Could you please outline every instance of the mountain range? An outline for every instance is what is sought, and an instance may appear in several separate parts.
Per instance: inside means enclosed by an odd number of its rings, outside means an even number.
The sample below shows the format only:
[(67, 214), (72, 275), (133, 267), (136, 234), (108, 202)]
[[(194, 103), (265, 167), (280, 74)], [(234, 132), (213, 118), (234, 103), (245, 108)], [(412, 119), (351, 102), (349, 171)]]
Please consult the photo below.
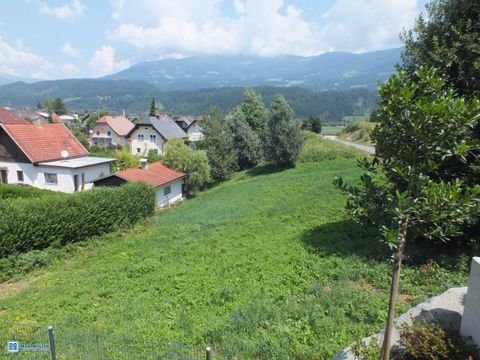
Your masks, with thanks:
[[(160, 102), (160, 108), (166, 111), (176, 111), (185, 110), (201, 114), (212, 105), (218, 105), (225, 111), (229, 111), (234, 101), (241, 100), (244, 87), (260, 87), (269, 99), (276, 92), (284, 93), (288, 100), (300, 104), (305, 102), (300, 97), (308, 98), (312, 115), (340, 113), (331, 109), (335, 104), (335, 93), (346, 92), (343, 98), (362, 103), (360, 107), (366, 111), (365, 104), (372, 104), (379, 82), (385, 81), (395, 70), (395, 64), (400, 62), (401, 48), (358, 54), (334, 52), (311, 57), (304, 57), (289, 55), (267, 58), (243, 56), (200, 56), (181, 59), (168, 59), (139, 63), (118, 73), (95, 79), (71, 79), (30, 82), (18, 81), (0, 86), (0, 106), (8, 106), (16, 108), (34, 107), (48, 99), (61, 97), (69, 109), (79, 111), (104, 109), (116, 112), (148, 112), (150, 102), (153, 96)], [(18, 80), (11, 77), (6, 78), (0, 73), (0, 82)], [(366, 90), (361, 92), (351, 92), (356, 89)], [(336, 105), (346, 104), (343, 100)], [(365, 95), (368, 90), (373, 94)], [(315, 102), (322, 105), (314, 106)], [(334, 117), (337, 121), (339, 115)]]

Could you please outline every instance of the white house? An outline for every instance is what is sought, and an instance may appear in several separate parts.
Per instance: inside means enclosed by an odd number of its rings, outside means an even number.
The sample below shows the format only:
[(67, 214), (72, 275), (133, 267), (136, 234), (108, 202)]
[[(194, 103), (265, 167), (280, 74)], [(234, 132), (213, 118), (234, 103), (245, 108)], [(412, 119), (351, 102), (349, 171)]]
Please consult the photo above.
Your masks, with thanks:
[(129, 144), (129, 141), (126, 137), (132, 130), (136, 126), (124, 116), (115, 116), (105, 115), (98, 119), (91, 130), (90, 140), (89, 141), (91, 146), (95, 145), (105, 147), (111, 146), (114, 147), (121, 147)]
[(186, 132), (189, 140), (195, 142), (193, 141), (198, 141), (203, 139), (204, 135), (203, 134), (203, 130), (201, 126), (201, 122), (204, 118), (201, 116), (181, 116), (174, 121), (182, 128), (182, 130)]
[(88, 152), (68, 129), (62, 124), (10, 124), (2, 123), (0, 127), (0, 183), (29, 185), (40, 188), (69, 193), (85, 190), (91, 188), (94, 180), (111, 173), (111, 165), (114, 159), (89, 157)]
[(158, 162), (147, 164), (146, 160), (142, 160), (142, 165), (138, 168), (134, 168), (123, 170), (97, 180), (94, 183), (95, 186), (117, 186), (127, 182), (144, 182), (155, 188), (156, 194), (156, 206), (160, 208), (171, 205), (184, 199), (184, 185), (187, 174), (173, 170)]
[(165, 114), (161, 114), (154, 117), (147, 117), (137, 123), (127, 137), (130, 138), (131, 153), (140, 156), (147, 156), (149, 151), (152, 150), (159, 154), (163, 154), (165, 152), (166, 144), (169, 140), (176, 138), (188, 139), (188, 135), (175, 123), (175, 121)]

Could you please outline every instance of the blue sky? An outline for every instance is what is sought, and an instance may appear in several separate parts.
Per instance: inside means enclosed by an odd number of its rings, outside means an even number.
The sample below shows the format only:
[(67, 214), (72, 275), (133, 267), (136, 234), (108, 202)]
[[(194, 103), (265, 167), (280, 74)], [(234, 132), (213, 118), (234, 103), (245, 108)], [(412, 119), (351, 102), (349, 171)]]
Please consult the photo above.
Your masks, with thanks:
[(182, 57), (205, 54), (273, 56), (283, 54), (310, 56), (330, 51), (364, 52), (401, 46), (398, 35), (402, 29), (411, 27), (414, 20), (424, 8), (425, 0), (65, 0), (1, 0), (0, 5), (0, 74), (47, 79), (79, 77), (96, 77), (119, 71), (141, 61)]

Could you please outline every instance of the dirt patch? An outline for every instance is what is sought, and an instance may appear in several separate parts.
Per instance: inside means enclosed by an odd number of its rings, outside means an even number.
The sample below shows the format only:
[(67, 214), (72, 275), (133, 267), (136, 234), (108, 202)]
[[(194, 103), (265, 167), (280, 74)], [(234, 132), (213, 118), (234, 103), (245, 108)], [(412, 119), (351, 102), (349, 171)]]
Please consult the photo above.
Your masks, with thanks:
[(30, 279), (13, 282), (7, 281), (9, 282), (0, 283), (0, 299), (15, 295), (27, 287), (34, 282), (40, 278), (38, 277)]

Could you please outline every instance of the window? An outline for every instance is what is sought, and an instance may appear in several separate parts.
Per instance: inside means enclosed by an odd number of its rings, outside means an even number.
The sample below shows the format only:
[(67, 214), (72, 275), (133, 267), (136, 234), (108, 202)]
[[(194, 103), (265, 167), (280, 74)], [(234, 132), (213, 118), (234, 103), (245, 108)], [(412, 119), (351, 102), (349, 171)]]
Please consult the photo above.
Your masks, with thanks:
[(144, 135), (142, 134), (138, 134), (137, 137), (138, 142), (139, 141), (143, 141), (144, 139)]
[(23, 182), (24, 180), (24, 176), (23, 171), (17, 171), (17, 178), (18, 182)]
[(111, 132), (109, 129), (107, 132), (107, 136), (111, 136)]
[(150, 141), (151, 141), (155, 142), (156, 140), (156, 135), (155, 134), (151, 134), (150, 137)]
[(137, 153), (141, 153), (141, 148), (136, 148)]
[(171, 193), (171, 186), (168, 186), (164, 188), (164, 195), (167, 195)]
[(44, 173), (45, 179), (45, 183), (50, 184), (56, 184), (58, 183), (57, 178), (57, 174), (51, 173)]
[(99, 136), (100, 135), (100, 131), (98, 130), (96, 130), (96, 135)]

